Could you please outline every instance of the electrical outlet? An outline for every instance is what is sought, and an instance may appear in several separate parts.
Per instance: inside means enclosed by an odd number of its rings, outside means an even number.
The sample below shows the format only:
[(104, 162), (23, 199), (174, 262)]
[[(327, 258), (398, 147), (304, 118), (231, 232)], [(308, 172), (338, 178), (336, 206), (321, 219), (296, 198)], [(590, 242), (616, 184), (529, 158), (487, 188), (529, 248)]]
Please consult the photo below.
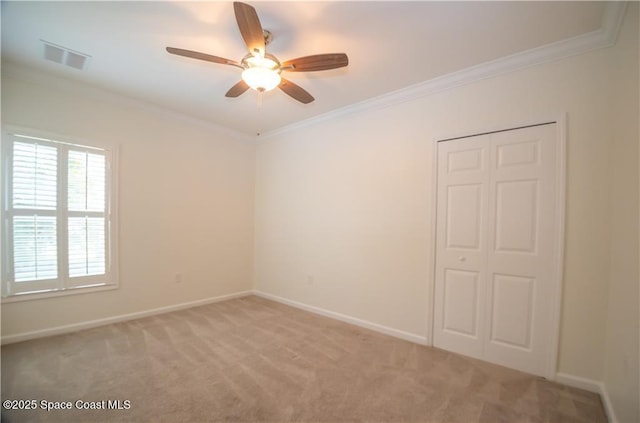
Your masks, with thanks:
[(176, 273), (174, 277), (174, 282), (178, 284), (181, 283), (182, 283), (182, 274), (180, 273)]
[(313, 285), (314, 283), (314, 277), (311, 275), (307, 275), (307, 284), (309, 285)]

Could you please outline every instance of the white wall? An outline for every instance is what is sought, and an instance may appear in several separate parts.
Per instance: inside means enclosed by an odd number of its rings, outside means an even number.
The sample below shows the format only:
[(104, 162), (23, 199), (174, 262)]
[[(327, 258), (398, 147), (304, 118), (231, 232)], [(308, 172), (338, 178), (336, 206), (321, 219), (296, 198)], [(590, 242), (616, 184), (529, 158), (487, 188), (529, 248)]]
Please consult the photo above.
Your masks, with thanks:
[[(559, 363), (559, 372), (595, 381), (602, 381), (605, 349), (611, 230), (611, 212), (608, 202), (611, 180), (612, 117), (610, 99), (613, 71), (610, 48), (504, 75), (385, 108), (355, 113), (268, 137), (258, 144), (256, 176), (255, 289), (280, 297), (424, 337), (431, 323), (431, 300), (428, 296), (432, 272), (429, 262), (434, 241), (431, 231), (434, 139), (534, 122), (567, 114), (567, 217)], [(634, 42), (625, 42), (623, 49), (632, 49)]]
[[(6, 304), (2, 304), (2, 336), (7, 336), (137, 312), (249, 290), (252, 283), (253, 239), (253, 205), (255, 150), (254, 144), (200, 123), (180, 118), (133, 101), (86, 86), (32, 72), (2, 63), (2, 122), (40, 130), (80, 140), (85, 139), (115, 143), (120, 146), (119, 198), (120, 274), (120, 290)], [(174, 283), (174, 273), (183, 273), (184, 282)]]
[(639, 79), (638, 18), (639, 10), (638, 3), (629, 4), (628, 16), (618, 44), (612, 53), (612, 61), (616, 66), (613, 74), (614, 90), (612, 94), (613, 118), (613, 138), (611, 146), (611, 239), (609, 288), (604, 375), (604, 382), (619, 423), (631, 423), (640, 421), (639, 398), (639, 386), (640, 378), (638, 357), (639, 351), (639, 271), (638, 267), (639, 233), (638, 219), (639, 215), (638, 193), (639, 187), (639, 124), (640, 120), (639, 99)]

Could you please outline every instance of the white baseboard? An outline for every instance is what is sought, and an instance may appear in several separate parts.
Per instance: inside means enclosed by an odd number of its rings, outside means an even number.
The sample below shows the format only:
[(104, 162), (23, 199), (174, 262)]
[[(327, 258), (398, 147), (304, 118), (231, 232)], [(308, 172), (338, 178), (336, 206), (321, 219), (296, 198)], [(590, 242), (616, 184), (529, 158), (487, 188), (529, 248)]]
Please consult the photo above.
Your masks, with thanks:
[(600, 394), (609, 423), (618, 423), (612, 403), (605, 384), (602, 382), (584, 378), (564, 373), (557, 372), (555, 380), (556, 382), (577, 388)]
[(600, 393), (602, 388), (601, 387), (602, 383), (598, 381), (593, 380), (576, 376), (570, 374), (558, 372), (556, 375), (555, 381), (559, 383), (596, 393)]
[(426, 337), (392, 328), (343, 314), (335, 312), (318, 307), (309, 305), (267, 293), (254, 289), (253, 294), (257, 296), (317, 314), (351, 324), (377, 332), (419, 344), (423, 345), (427, 345), (427, 341)]
[(235, 293), (198, 300), (142, 311), (100, 319), (78, 323), (11, 335), (1, 336), (1, 344), (3, 345), (35, 339), (50, 336), (63, 334), (101, 326), (114, 323), (136, 319), (169, 312), (176, 311), (199, 306), (252, 295), (252, 291), (243, 291)]

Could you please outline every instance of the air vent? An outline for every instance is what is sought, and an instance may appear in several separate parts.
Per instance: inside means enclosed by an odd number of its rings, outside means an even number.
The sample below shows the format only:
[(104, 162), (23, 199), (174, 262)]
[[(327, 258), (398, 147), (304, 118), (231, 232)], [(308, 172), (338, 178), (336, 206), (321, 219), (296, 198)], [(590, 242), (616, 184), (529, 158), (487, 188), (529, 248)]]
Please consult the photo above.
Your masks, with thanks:
[(40, 40), (44, 43), (44, 58), (48, 60), (80, 70), (84, 70), (86, 67), (91, 56), (54, 44), (44, 40)]

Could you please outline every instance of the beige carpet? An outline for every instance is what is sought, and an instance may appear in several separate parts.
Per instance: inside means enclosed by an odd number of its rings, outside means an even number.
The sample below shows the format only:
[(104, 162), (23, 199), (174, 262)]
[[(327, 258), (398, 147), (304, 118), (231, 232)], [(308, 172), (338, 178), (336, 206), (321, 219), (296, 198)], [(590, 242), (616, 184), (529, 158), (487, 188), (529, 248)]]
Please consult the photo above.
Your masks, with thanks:
[[(607, 422), (598, 395), (556, 384), (515, 371), (382, 335), (256, 297), (248, 297), (191, 309), (49, 338), (2, 346), (2, 399), (38, 399), (37, 410), (3, 412), (3, 422), (73, 421), (90, 422), (211, 422), (217, 421), (254, 422), (486, 422), (490, 423), (509, 422)], [(108, 401), (120, 400), (120, 410), (76, 410), (76, 399), (109, 406)], [(74, 409), (65, 411), (43, 411), (40, 401), (71, 401)]]

